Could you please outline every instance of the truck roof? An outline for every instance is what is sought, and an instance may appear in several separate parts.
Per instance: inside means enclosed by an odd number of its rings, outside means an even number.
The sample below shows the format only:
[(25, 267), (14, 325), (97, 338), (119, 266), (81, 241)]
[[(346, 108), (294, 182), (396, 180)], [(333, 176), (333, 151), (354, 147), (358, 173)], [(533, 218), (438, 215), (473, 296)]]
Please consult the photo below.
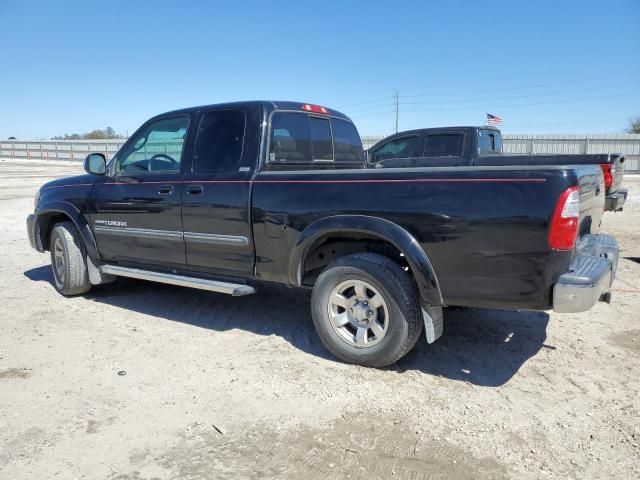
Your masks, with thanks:
[(403, 136), (409, 134), (417, 134), (425, 132), (447, 132), (459, 130), (472, 130), (487, 129), (499, 131), (498, 127), (484, 125), (480, 126), (455, 126), (435, 127), (431, 127), (409, 130), (398, 132), (386, 138), (398, 136)]
[[(218, 108), (256, 108), (260, 107), (267, 111), (285, 110), (306, 111), (302, 108), (306, 105), (317, 106), (317, 104), (306, 102), (283, 101), (261, 100), (253, 100), (251, 101), (246, 101), (230, 102), (214, 104), (208, 104), (184, 108), (162, 113), (155, 116), (178, 113), (192, 113), (201, 110), (215, 107)], [(351, 122), (351, 119), (346, 115), (336, 110), (326, 107), (321, 107), (326, 109), (327, 114)]]
[(493, 126), (482, 125), (484, 126), (459, 126), (437, 127), (423, 128), (403, 131), (390, 135), (377, 142), (368, 149), (371, 150), (388, 141), (395, 138), (411, 135), (418, 135), (426, 133), (447, 133), (459, 131), (467, 132), (471, 130), (476, 131), (480, 129), (487, 129), (494, 130), (499, 132), (499, 129)]

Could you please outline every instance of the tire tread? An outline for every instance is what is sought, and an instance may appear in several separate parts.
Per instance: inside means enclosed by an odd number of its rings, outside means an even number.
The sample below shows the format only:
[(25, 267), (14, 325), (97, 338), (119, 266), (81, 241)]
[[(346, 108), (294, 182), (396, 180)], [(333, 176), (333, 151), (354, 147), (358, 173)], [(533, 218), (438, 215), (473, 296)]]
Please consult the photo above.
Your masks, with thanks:
[(67, 258), (66, 257), (67, 269), (64, 284), (62, 289), (58, 288), (56, 282), (56, 287), (64, 296), (73, 296), (83, 294), (90, 290), (91, 286), (89, 280), (84, 250), (84, 246), (75, 225), (71, 221), (66, 221), (55, 224), (51, 236), (52, 268), (55, 268), (53, 264), (53, 245), (56, 235), (61, 237)]

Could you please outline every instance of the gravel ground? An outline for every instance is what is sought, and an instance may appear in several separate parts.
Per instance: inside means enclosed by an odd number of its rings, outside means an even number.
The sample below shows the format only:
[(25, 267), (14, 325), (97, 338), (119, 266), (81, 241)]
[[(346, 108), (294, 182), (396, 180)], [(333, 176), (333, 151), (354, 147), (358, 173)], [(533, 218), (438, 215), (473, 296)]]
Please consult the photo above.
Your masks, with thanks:
[(453, 309), (445, 313), (445, 335), (432, 346), (421, 340), (413, 352), (391, 369), (376, 370), (334, 362), (312, 331), (307, 294), (268, 286), (252, 296), (239, 298), (125, 279), (75, 298), (63, 298), (52, 288), (48, 257), (29, 248), (24, 226), (36, 189), (48, 179), (81, 171), (80, 165), (6, 161), (0, 162), (0, 438), (0, 479), (60, 479), (364, 478), (371, 479), (482, 478), (640, 478), (640, 198), (640, 176), (624, 179), (632, 194), (625, 212), (605, 215), (603, 230), (616, 235), (623, 249), (612, 305), (600, 304), (587, 313), (562, 315), (541, 312)]

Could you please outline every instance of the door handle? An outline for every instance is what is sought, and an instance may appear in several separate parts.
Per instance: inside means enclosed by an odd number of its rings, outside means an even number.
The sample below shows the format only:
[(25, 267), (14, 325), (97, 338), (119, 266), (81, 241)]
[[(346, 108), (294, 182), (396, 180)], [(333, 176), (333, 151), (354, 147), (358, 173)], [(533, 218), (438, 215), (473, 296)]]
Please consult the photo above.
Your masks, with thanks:
[(203, 193), (203, 187), (200, 185), (188, 185), (186, 189), (186, 193), (189, 195), (199, 195)]
[(172, 194), (173, 190), (173, 186), (169, 185), (163, 185), (159, 187), (158, 188), (158, 194), (161, 195), (168, 195)]

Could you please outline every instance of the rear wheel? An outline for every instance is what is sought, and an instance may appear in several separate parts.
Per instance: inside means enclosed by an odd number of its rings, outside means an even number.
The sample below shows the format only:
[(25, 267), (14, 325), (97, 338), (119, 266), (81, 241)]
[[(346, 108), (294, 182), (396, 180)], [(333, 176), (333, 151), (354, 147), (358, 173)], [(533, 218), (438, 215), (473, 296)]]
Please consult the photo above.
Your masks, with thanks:
[(90, 290), (91, 286), (89, 280), (82, 241), (73, 223), (69, 222), (62, 222), (55, 225), (52, 231), (50, 241), (51, 263), (55, 288), (62, 294), (66, 296), (71, 296), (85, 293)]
[(416, 289), (409, 275), (396, 263), (384, 256), (370, 253), (362, 253), (343, 257), (330, 264), (317, 279), (312, 296), (312, 316), (317, 333), (328, 350), (343, 361), (374, 367), (383, 367), (394, 363), (408, 352), (415, 344), (422, 330), (422, 322)]

